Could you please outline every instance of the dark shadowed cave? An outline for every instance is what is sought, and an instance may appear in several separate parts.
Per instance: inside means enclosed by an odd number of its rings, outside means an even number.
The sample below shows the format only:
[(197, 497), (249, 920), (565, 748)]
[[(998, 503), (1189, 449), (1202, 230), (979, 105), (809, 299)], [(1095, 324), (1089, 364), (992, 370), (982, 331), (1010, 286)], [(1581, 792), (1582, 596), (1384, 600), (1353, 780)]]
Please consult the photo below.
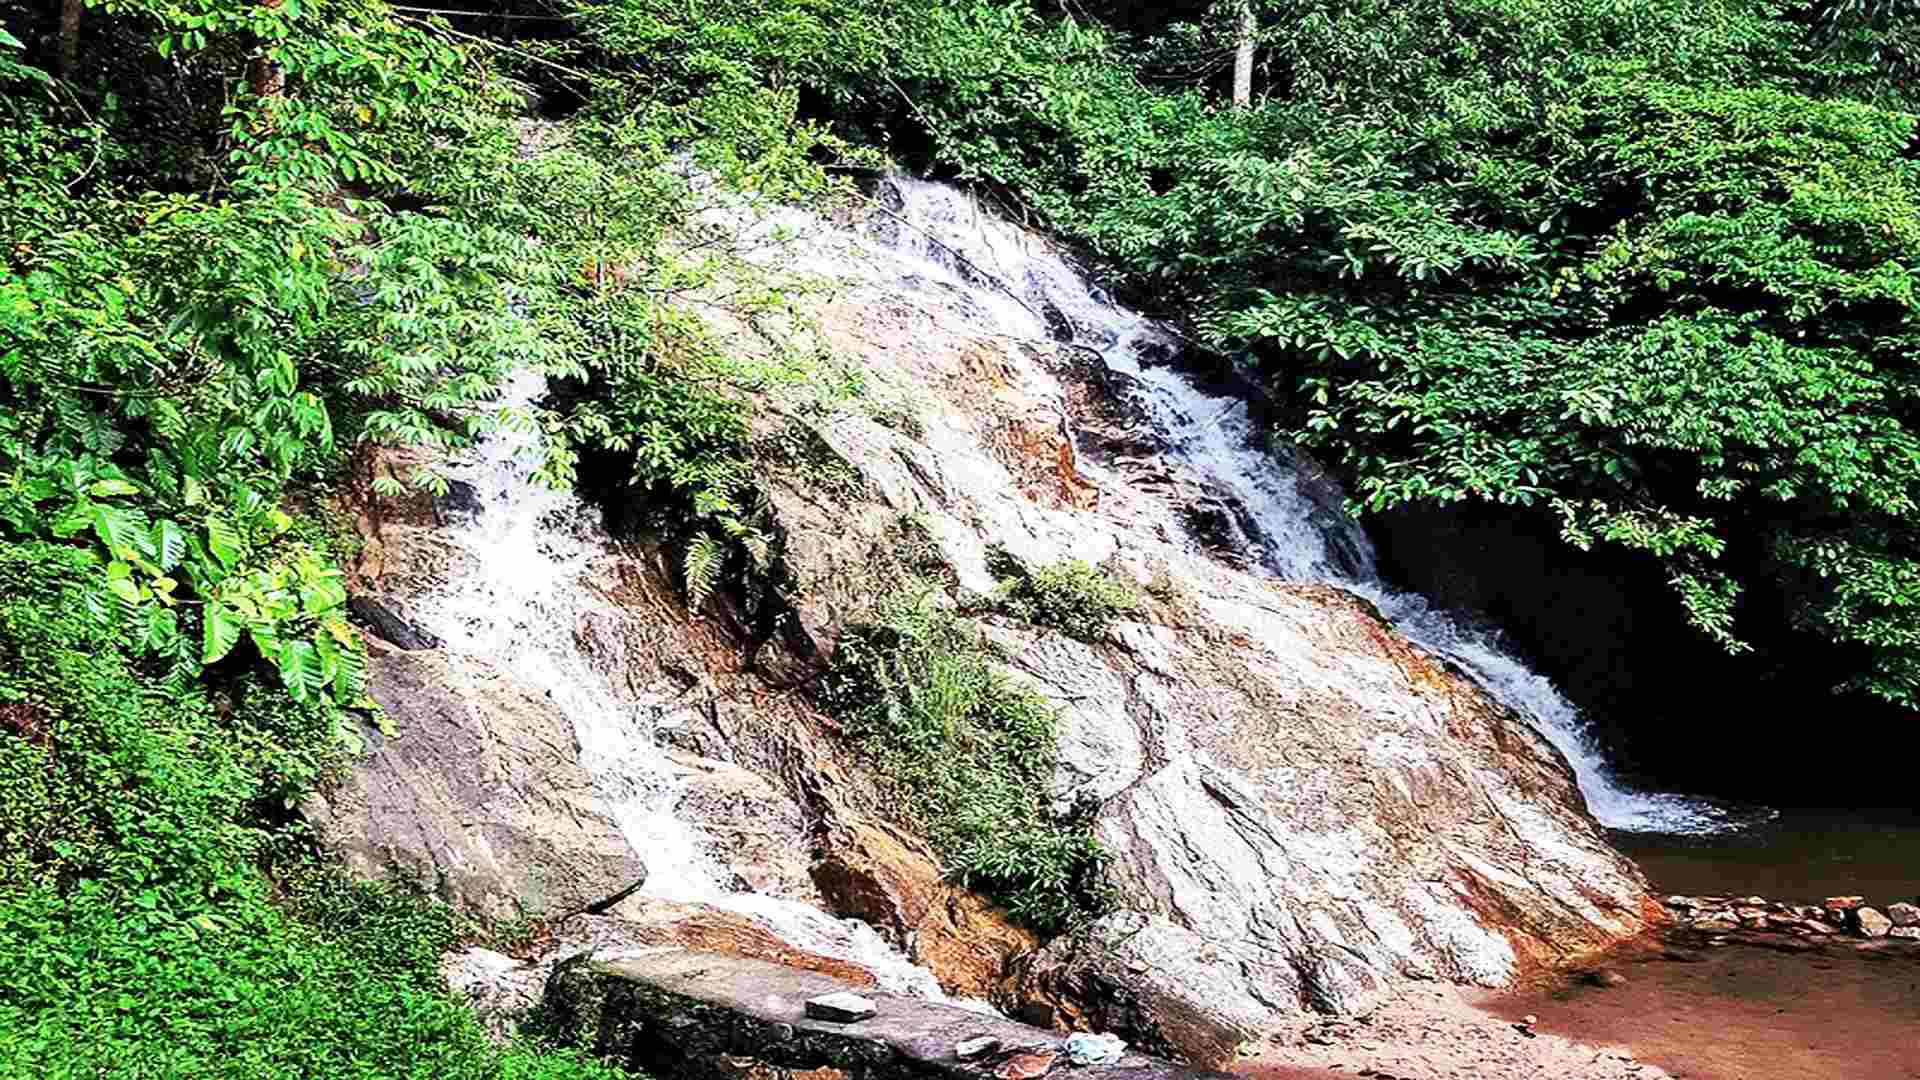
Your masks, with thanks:
[[(1398, 511), (1370, 521), (1383, 577), (1454, 607), (1478, 613), (1497, 626), (1586, 713), (1624, 775), (1646, 786), (1786, 807), (1914, 808), (1914, 766), (1904, 747), (1917, 717), (1861, 695), (1838, 695), (1826, 674), (1844, 665), (1819, 662), (1822, 652), (1837, 660), (1832, 646), (1810, 636), (1777, 629), (1746, 656), (1732, 657), (1684, 623), (1677, 600), (1643, 560), (1614, 551), (1577, 552), (1560, 541), (1550, 522), (1496, 506)], [(1783, 628), (1786, 619), (1773, 613), (1745, 625)], [(1779, 606), (1777, 598), (1748, 596), (1746, 604)]]

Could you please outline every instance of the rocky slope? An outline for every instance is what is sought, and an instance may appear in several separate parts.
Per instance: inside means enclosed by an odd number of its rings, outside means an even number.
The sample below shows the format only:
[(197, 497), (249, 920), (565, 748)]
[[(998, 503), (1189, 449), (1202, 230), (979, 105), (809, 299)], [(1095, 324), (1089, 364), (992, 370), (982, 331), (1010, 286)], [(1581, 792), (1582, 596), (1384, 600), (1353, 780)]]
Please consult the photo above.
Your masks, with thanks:
[[(842, 974), (856, 968), (890, 991), (983, 998), (1032, 1020), (1122, 1031), (1143, 1045), (1213, 1065), (1302, 1011), (1353, 1012), (1423, 978), (1488, 986), (1636, 933), (1654, 913), (1637, 872), (1604, 842), (1563, 759), (1528, 725), (1404, 639), (1365, 601), (1331, 586), (1277, 580), (1247, 527), (1248, 506), (1182, 460), (1127, 367), (1162, 358), (1170, 342), (1108, 303), (1035, 240), (1006, 229), (967, 254), (928, 239), (955, 222), (923, 216), (906, 186), (838, 223), (795, 218), (801, 267), (836, 279), (811, 307), (812, 334), (866, 374), (867, 394), (829, 409), (766, 409), (768, 439), (786, 448), (761, 475), (780, 558), (775, 593), (687, 610), (659, 549), (610, 534), (598, 509), (534, 488), (509, 436), (447, 469), (457, 482), (449, 499), (357, 497), (367, 549), (360, 568), (361, 609), (379, 642), (372, 692), (398, 723), (339, 788), (306, 808), (324, 837), (365, 872), (408, 866), (478, 911), (625, 926), (634, 940), (674, 940)], [(1062, 718), (1054, 804), (1092, 814), (1123, 909), (1075, 935), (1043, 943), (980, 898), (950, 884), (804, 690), (832, 655), (838, 632), (911, 572), (936, 574), (958, 599), (990, 592), (993, 547), (1036, 566), (1071, 557), (1102, 564), (1152, 597), (1142, 612), (1089, 643), (996, 617), (987, 626), (1010, 672), (1054, 703)], [(1282, 493), (1325, 514), (1324, 492)]]

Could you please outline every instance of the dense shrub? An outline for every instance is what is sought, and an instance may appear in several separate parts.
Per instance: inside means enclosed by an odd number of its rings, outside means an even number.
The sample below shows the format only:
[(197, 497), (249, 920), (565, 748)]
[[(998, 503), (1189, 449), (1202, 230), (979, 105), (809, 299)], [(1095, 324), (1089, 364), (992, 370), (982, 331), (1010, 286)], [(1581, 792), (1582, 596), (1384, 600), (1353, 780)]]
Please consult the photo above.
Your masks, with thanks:
[(1080, 560), (1068, 559), (1033, 570), (1002, 552), (995, 561), (994, 570), (1003, 581), (996, 598), (998, 606), (1008, 614), (1034, 624), (1058, 629), (1081, 640), (1097, 641), (1116, 618), (1138, 611), (1142, 603), (1134, 589), (1112, 577), (1104, 570)]
[(928, 589), (894, 600), (841, 635), (833, 668), (823, 681), (819, 700), (899, 794), (906, 817), (921, 828), (957, 879), (1005, 903), (1014, 916), (1045, 932), (1060, 930), (1106, 903), (1098, 872), (1105, 856), (1085, 823), (1056, 817), (1047, 794), (1054, 767), (1056, 719), (1049, 706), (1033, 692), (1015, 685), (997, 669), (977, 631)]
[(332, 728), (316, 706), (294, 704), (273, 685), (177, 693), (156, 687), (78, 603), (91, 561), (86, 553), (62, 546), (0, 544), (0, 1075), (234, 1077), (321, 1075), (352, 1077), (579, 1077), (603, 1075), (572, 1057), (493, 1048), (465, 1007), (448, 996), (434, 969), (439, 952), (453, 941), (454, 922), (447, 909), (390, 886), (352, 884), (304, 860), (290, 863), (288, 900), (276, 902), (261, 865), (290, 849), (268, 810), (308, 784), (335, 752)]

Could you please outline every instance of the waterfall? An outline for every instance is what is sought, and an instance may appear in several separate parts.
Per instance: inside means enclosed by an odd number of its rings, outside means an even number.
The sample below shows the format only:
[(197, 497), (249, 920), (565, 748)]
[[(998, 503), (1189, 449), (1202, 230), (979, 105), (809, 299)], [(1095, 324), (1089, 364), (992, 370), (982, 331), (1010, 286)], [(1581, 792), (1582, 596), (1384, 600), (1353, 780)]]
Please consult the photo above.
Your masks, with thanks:
[[(1678, 833), (1720, 831), (1733, 822), (1723, 811), (1678, 796), (1634, 791), (1617, 780), (1573, 705), (1489, 632), (1380, 581), (1368, 536), (1344, 513), (1340, 491), (1303, 456), (1271, 450), (1246, 403), (1230, 391), (1208, 391), (1172, 362), (1186, 346), (1170, 329), (1122, 308), (1038, 237), (981, 210), (967, 195), (950, 187), (900, 178), (882, 188), (883, 208), (855, 228), (792, 212), (751, 214), (719, 206), (705, 223), (747, 234), (790, 235), (788, 262), (803, 270), (865, 279), (897, 296), (917, 293), (963, 307), (984, 334), (1090, 348), (1131, 391), (1165, 454), (1240, 504), (1240, 544), (1251, 565), (1286, 581), (1337, 583), (1372, 601), (1409, 639), (1454, 665), (1553, 743), (1572, 765), (1589, 808), (1614, 829)], [(873, 970), (886, 989), (938, 998), (939, 985), (862, 923), (833, 917), (801, 902), (739, 890), (706, 850), (699, 823), (678, 819), (672, 809), (683, 782), (681, 768), (663, 751), (648, 712), (622, 700), (573, 641), (573, 627), (604, 602), (589, 586), (594, 567), (610, 546), (597, 509), (535, 480), (538, 433), (508, 424), (446, 468), (457, 491), (441, 536), (459, 568), (414, 596), (409, 613), (452, 650), (479, 657), (556, 702), (574, 725), (581, 759), (628, 840), (651, 868), (643, 895), (708, 905), (760, 919), (793, 946), (855, 962)], [(538, 402), (547, 394), (544, 376), (525, 372), (503, 388), (503, 416)]]
[(1129, 376), (1168, 456), (1237, 497), (1245, 511), (1244, 538), (1254, 561), (1281, 580), (1336, 583), (1373, 602), (1401, 633), (1430, 653), (1450, 662), (1494, 698), (1524, 718), (1565, 756), (1594, 817), (1610, 828), (1635, 832), (1706, 833), (1732, 828), (1736, 817), (1721, 808), (1676, 794), (1635, 791), (1618, 780), (1580, 713), (1545, 676), (1531, 670), (1492, 633), (1415, 595), (1392, 589), (1379, 578), (1370, 541), (1361, 527), (1341, 510), (1341, 494), (1328, 478), (1305, 475), (1302, 459), (1273, 452), (1245, 402), (1229, 394), (1209, 394), (1169, 361), (1186, 348), (1176, 333), (1118, 305), (1041, 240), (984, 210), (968, 194), (949, 186), (899, 177), (882, 189), (893, 205), (869, 229), (904, 265), (893, 269), (903, 285), (961, 291), (997, 334), (1066, 341), (1096, 349), (1110, 370)]
[[(458, 552), (457, 570), (411, 600), (409, 612), (452, 651), (485, 659), (529, 689), (547, 694), (572, 722), (581, 761), (630, 844), (650, 870), (641, 895), (707, 905), (759, 919), (794, 947), (853, 961), (873, 972), (884, 989), (938, 999), (943, 997), (932, 974), (908, 962), (864, 922), (833, 917), (808, 904), (728, 887), (729, 873), (703, 852), (696, 824), (677, 819), (671, 810), (683, 771), (660, 749), (652, 721), (644, 712), (616, 697), (609, 682), (581, 653), (572, 633), (584, 614), (606, 604), (589, 586), (594, 565), (612, 546), (596, 510), (568, 491), (555, 491), (533, 477), (539, 460), (536, 432), (504, 424), (446, 470), (458, 496), (439, 535)], [(503, 387), (503, 416), (524, 411), (547, 395), (546, 378), (524, 371)]]

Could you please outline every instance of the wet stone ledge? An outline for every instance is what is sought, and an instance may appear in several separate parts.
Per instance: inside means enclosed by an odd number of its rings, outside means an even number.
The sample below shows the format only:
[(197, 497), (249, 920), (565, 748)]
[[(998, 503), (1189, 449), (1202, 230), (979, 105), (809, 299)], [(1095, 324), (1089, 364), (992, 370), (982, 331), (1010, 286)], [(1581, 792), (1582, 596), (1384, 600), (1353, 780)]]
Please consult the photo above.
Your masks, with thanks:
[[(561, 964), (547, 985), (544, 1022), (581, 1040), (597, 1054), (654, 1077), (681, 1080), (923, 1080), (930, 1077), (990, 1080), (1227, 1080), (1224, 1074), (1194, 1069), (1130, 1052), (1111, 1064), (1079, 1065), (1071, 1061), (1065, 1036), (969, 1009), (863, 989), (823, 975), (756, 960), (673, 948), (583, 955)], [(846, 1024), (808, 1017), (807, 1000), (853, 990), (876, 1004), (876, 1016)], [(956, 1057), (956, 1048), (976, 1049), (990, 1041), (994, 1048), (966, 1062)]]

